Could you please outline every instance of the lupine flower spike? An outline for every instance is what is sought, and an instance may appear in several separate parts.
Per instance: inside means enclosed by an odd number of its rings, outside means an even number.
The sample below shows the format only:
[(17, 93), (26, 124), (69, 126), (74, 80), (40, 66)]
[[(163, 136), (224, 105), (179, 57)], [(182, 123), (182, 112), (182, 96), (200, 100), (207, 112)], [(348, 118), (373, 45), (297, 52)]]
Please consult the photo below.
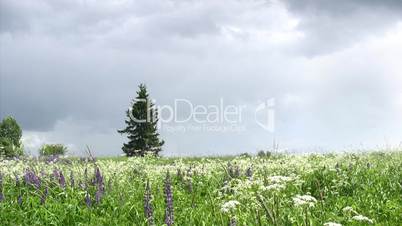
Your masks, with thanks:
[(165, 214), (165, 224), (168, 226), (169, 226), (173, 225), (174, 221), (174, 217), (173, 200), (173, 194), (170, 176), (169, 172), (167, 172), (165, 180), (165, 187), (164, 191), (165, 195), (165, 201), (166, 205)]
[(154, 225), (153, 216), (152, 198), (151, 189), (149, 184), (149, 180), (147, 180), (145, 189), (144, 198), (144, 211), (146, 219), (147, 219), (148, 225)]

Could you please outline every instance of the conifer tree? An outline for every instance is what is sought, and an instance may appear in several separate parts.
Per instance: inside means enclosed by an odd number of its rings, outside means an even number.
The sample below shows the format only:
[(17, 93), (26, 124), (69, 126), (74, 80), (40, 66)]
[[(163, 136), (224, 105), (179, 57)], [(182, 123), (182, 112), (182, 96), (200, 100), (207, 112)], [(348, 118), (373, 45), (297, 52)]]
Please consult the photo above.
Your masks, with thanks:
[(157, 110), (154, 105), (150, 99), (145, 85), (140, 83), (139, 87), (139, 91), (137, 93), (137, 98), (132, 101), (131, 106), (126, 112), (127, 119), (125, 120), (126, 128), (117, 131), (122, 134), (127, 134), (128, 142), (123, 145), (122, 149), (124, 153), (128, 156), (143, 156), (147, 153), (151, 153), (155, 155), (158, 155), (164, 142), (164, 141), (159, 139), (159, 133), (157, 132), (158, 114)]

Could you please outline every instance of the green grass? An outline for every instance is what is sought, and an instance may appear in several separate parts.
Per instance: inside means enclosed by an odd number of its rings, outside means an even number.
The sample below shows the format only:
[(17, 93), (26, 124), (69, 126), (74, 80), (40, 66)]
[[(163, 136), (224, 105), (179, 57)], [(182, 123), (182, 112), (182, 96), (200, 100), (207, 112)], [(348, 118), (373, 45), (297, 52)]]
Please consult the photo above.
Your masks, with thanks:
[[(240, 157), (182, 158), (98, 158), (96, 162), (82, 162), (77, 159), (48, 163), (32, 159), (20, 160), (0, 160), (0, 172), (3, 176), (1, 189), (4, 199), (0, 204), (0, 225), (148, 225), (144, 213), (144, 196), (146, 179), (150, 181), (153, 198), (154, 220), (156, 225), (164, 224), (165, 207), (164, 182), (167, 171), (171, 176), (173, 193), (174, 217), (175, 225), (228, 225), (230, 219), (235, 219), (238, 225), (322, 225), (327, 222), (335, 222), (345, 225), (364, 225), (369, 223), (352, 219), (359, 214), (372, 220), (374, 225), (398, 225), (402, 220), (402, 152), (378, 152), (376, 153), (312, 155), (299, 156), (291, 155), (272, 156), (272, 158)], [(103, 178), (104, 194), (98, 204), (94, 201), (98, 185), (91, 185), (95, 167), (99, 167)], [(30, 169), (42, 179), (39, 188), (23, 183), (23, 176), (26, 169)], [(52, 176), (54, 168), (61, 171), (65, 177), (66, 187), (62, 188), (59, 183), (59, 177)], [(293, 199), (298, 195), (308, 195), (316, 199), (302, 204)], [(223, 206), (231, 200), (239, 203), (225, 212)], [(93, 203), (89, 208), (84, 201), (87, 191)], [(44, 204), (40, 202), (46, 187), (49, 193)], [(73, 172), (75, 183), (71, 188), (70, 173)], [(17, 187), (14, 174), (19, 175), (20, 183)], [(353, 211), (342, 211), (346, 207), (352, 207)], [(84, 170), (88, 169), (88, 176), (85, 181)], [(247, 170), (253, 172), (251, 177), (246, 176)], [(20, 195), (23, 203), (17, 203)]]

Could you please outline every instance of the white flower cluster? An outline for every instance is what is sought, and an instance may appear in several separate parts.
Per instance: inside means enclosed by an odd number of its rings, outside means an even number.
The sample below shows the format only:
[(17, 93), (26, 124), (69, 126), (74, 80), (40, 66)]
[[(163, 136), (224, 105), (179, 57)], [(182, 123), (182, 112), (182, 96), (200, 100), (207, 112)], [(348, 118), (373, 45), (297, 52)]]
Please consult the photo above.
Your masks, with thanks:
[(294, 205), (298, 207), (314, 207), (314, 206), (317, 201), (313, 196), (307, 195), (296, 195), (293, 199)]
[(323, 224), (325, 226), (341, 226), (343, 225), (338, 223), (332, 222), (328, 222)]
[(370, 223), (368, 224), (372, 224), (374, 223), (373, 220), (372, 220), (365, 216), (361, 215), (355, 215), (357, 216), (353, 216), (352, 219), (356, 221)]
[(346, 213), (355, 212), (353, 208), (349, 206), (344, 207), (342, 210), (345, 214)]
[(367, 217), (360, 214), (351, 207), (349, 206), (347, 206), (343, 208), (342, 211), (347, 214), (352, 213), (350, 214), (356, 215), (351, 218), (351, 219), (356, 221), (363, 222), (371, 224), (375, 223), (372, 221), (374, 220), (372, 220)]
[(239, 205), (241, 204), (237, 201), (235, 200), (231, 200), (226, 202), (222, 205), (221, 210), (222, 212), (227, 213), (231, 212), (233, 210)]

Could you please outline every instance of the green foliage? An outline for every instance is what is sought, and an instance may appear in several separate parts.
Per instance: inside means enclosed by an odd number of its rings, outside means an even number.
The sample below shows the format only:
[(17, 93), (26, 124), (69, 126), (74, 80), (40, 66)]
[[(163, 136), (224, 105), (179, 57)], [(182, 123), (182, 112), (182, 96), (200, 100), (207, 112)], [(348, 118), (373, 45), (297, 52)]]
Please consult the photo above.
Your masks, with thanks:
[(67, 147), (62, 144), (45, 144), (40, 148), (39, 153), (42, 156), (58, 155), (62, 155), (66, 154), (67, 150)]
[[(147, 180), (149, 182), (155, 225), (164, 225), (165, 206), (166, 206), (164, 193), (166, 172), (170, 171), (173, 194), (174, 225), (228, 225), (231, 218), (236, 220), (238, 225), (324, 225), (329, 222), (334, 222), (344, 225), (399, 225), (402, 220), (401, 182), (402, 178), (402, 152), (386, 152), (381, 154), (348, 154), (303, 156), (293, 155), (281, 155), (270, 159), (257, 157), (203, 158), (157, 158), (150, 156), (143, 158), (111, 158), (98, 160), (94, 162), (75, 159), (53, 163), (41, 162), (34, 159), (0, 161), (0, 173), (3, 177), (0, 189), (4, 198), (0, 203), (0, 223), (4, 225), (148, 225), (144, 212), (144, 197)], [(41, 178), (39, 187), (22, 182), (28, 168)], [(64, 174), (66, 186), (60, 186), (60, 173), (54, 173), (55, 168)], [(100, 188), (104, 189), (104, 194), (97, 204), (95, 195)], [(229, 163), (232, 170), (240, 172), (237, 177), (229, 177)], [(101, 170), (101, 180), (96, 180), (96, 166)], [(87, 206), (85, 202), (86, 193), (90, 195), (91, 205)], [(41, 199), (46, 194), (46, 201), (42, 204)], [(15, 175), (19, 177), (20, 182), (16, 184)], [(251, 176), (245, 173), (251, 168)], [(21, 196), (21, 204), (17, 203)]]
[(137, 97), (134, 101), (133, 99), (131, 108), (126, 111), (127, 120), (125, 120), (126, 128), (117, 131), (122, 134), (127, 134), (127, 138), (129, 139), (128, 143), (125, 143), (122, 148), (123, 152), (128, 156), (145, 156), (148, 152), (156, 156), (157, 156), (161, 150), (161, 148), (165, 141), (159, 139), (159, 133), (157, 132), (158, 114), (157, 109), (154, 108), (154, 105), (150, 99), (145, 85), (141, 84), (137, 93)]
[(20, 127), (14, 118), (10, 116), (6, 116), (0, 123), (0, 156), (5, 156), (9, 157), (21, 155), (23, 154), (23, 150), (21, 142), (22, 132), (21, 128)]
[(3, 156), (8, 157), (19, 156), (24, 154), (24, 151), (22, 147), (14, 145), (12, 141), (9, 139), (4, 137), (0, 137), (0, 157)]
[(268, 158), (272, 156), (272, 152), (268, 151), (260, 150), (257, 154), (258, 157), (267, 157)]

